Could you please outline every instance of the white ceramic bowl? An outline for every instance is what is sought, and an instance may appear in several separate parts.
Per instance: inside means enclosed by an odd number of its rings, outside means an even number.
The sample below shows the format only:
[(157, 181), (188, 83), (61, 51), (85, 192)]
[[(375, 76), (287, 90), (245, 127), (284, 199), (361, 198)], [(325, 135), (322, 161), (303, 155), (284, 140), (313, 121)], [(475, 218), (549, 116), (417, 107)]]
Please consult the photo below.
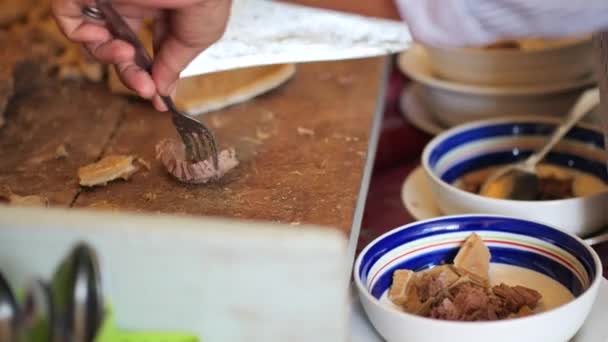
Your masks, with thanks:
[[(539, 223), (505, 217), (470, 215), (447, 217), (426, 221), (420, 221), (392, 230), (371, 242), (358, 256), (354, 268), (354, 279), (364, 310), (377, 331), (389, 342), (421, 341), (428, 342), (452, 342), (456, 341), (479, 342), (564, 342), (570, 340), (580, 328), (588, 315), (597, 295), (601, 279), (602, 267), (598, 255), (579, 238)], [(526, 268), (546, 275), (561, 283), (573, 293), (575, 299), (553, 309), (527, 317), (493, 322), (460, 322), (436, 320), (402, 312), (383, 297), (391, 284), (392, 274), (397, 268), (406, 268), (418, 271), (447, 262), (452, 262), (456, 251), (471, 232), (476, 232), (487, 243), (492, 255), (492, 264), (508, 264)]]
[(426, 51), (417, 45), (399, 56), (399, 68), (407, 75), (420, 84), (419, 96), (434, 114), (442, 125), (449, 127), (477, 120), (483, 119), (518, 115), (561, 116), (565, 115), (583, 90), (595, 83), (592, 76), (559, 83), (550, 83), (542, 85), (528, 86), (497, 87), (472, 85), (444, 80), (433, 74)]
[(460, 83), (493, 86), (519, 86), (544, 85), (567, 82), (589, 76), (593, 71), (592, 43), (590, 38), (553, 41), (544, 46), (527, 49), (491, 49), (469, 48), (448, 48), (426, 47), (433, 72), (441, 78)]
[[(567, 232), (581, 236), (591, 235), (608, 223), (608, 191), (589, 196), (559, 200), (537, 201), (518, 201), (489, 198), (461, 190), (452, 183), (466, 173), (491, 166), (503, 165), (523, 159), (546, 141), (547, 135), (552, 132), (558, 120), (550, 118), (532, 117), (515, 117), (503, 119), (486, 120), (455, 127), (436, 136), (423, 150), (422, 164), (441, 211), (446, 214), (458, 214), (477, 213), (513, 216), (543, 222), (555, 226)], [(588, 126), (576, 126), (553, 150), (546, 158), (546, 162), (593, 174), (608, 182), (608, 175), (606, 166), (607, 154), (603, 148), (604, 140), (602, 133)]]

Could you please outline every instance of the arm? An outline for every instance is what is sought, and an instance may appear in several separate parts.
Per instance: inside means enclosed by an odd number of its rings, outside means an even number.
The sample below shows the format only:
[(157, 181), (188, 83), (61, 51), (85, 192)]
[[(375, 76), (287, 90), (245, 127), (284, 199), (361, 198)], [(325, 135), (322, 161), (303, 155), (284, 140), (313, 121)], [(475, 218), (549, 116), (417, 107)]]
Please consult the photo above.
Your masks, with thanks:
[(608, 28), (608, 1), (604, 0), (464, 0), (396, 0), (401, 13), (415, 38), (424, 43), (434, 45), (455, 46), (488, 44), (500, 39), (514, 39), (529, 36), (552, 38), (587, 34)]

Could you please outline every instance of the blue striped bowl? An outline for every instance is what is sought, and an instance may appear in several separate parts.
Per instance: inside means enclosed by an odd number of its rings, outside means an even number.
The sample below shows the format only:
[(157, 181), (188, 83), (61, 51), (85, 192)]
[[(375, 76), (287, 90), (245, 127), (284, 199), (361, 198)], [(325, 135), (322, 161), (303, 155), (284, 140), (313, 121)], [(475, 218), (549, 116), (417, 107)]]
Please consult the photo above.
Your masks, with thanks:
[[(440, 209), (446, 214), (472, 214), (477, 213), (513, 216), (543, 222), (580, 236), (592, 235), (608, 223), (608, 211), (605, 206), (608, 201), (608, 191), (590, 196), (548, 201), (516, 201), (490, 198), (467, 192), (452, 185), (455, 180), (470, 172), (492, 166), (497, 166), (515, 162), (525, 158), (544, 143), (559, 121), (552, 118), (528, 117), (515, 117), (480, 121), (456, 127), (437, 136), (425, 147), (422, 158), (422, 163)], [(606, 167), (607, 153), (603, 149), (605, 140), (601, 131), (586, 126), (577, 126), (553, 150), (546, 158), (545, 162), (574, 169), (592, 174), (608, 182), (608, 172)]]
[[(378, 332), (389, 341), (414, 341), (437, 342), (461, 340), (469, 342), (480, 341), (504, 342), (568, 341), (579, 329), (589, 313), (600, 285), (602, 266), (598, 255), (579, 238), (543, 224), (530, 221), (500, 216), (467, 215), (463, 216), (450, 216), (438, 219), (418, 222), (392, 230), (371, 242), (358, 256), (354, 269), (354, 277), (364, 309)], [(562, 284), (574, 295), (575, 299), (556, 308), (529, 317), (491, 322), (459, 322), (435, 320), (401, 312), (385, 300), (381, 300), (391, 285), (392, 275), (396, 269), (405, 268), (417, 271), (452, 261), (462, 243), (473, 232), (478, 233), (489, 247), (492, 256), (491, 263), (518, 266), (544, 274)]]

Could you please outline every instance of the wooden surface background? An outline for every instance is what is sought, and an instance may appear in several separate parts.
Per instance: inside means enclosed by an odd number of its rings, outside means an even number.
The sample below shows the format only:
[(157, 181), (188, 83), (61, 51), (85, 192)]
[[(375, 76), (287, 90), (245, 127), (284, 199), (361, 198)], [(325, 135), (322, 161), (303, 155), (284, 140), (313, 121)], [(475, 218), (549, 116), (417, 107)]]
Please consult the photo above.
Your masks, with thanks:
[[(298, 65), (295, 77), (278, 89), (254, 100), (200, 117), (215, 131), (222, 147), (235, 147), (241, 164), (217, 184), (203, 185), (184, 185), (173, 180), (155, 159), (154, 145), (161, 139), (176, 135), (168, 114), (156, 112), (149, 103), (110, 94), (104, 85), (44, 80), (11, 102), (8, 108), (6, 124), (0, 137), (0, 149), (4, 152), (0, 164), (0, 190), (23, 196), (36, 195), (48, 198), (52, 206), (92, 207), (100, 209), (213, 216), (281, 222), (296, 225), (307, 223), (336, 227), (349, 235), (361, 185), (372, 121), (378, 102), (382, 101), (380, 89), (384, 58)], [(82, 188), (78, 187), (77, 168), (112, 154), (136, 155), (151, 165), (149, 170), (144, 167), (129, 180), (113, 182), (104, 187)], [(56, 157), (56, 151), (63, 146), (68, 151), (68, 157)]]

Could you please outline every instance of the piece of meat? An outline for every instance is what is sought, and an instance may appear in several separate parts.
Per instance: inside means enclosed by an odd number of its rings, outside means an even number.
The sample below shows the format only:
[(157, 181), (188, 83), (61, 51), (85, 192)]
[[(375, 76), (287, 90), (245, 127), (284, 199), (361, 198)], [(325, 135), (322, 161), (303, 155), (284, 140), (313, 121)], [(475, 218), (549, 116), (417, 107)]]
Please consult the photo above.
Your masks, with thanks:
[(118, 179), (123, 179), (127, 180), (132, 174), (136, 172), (139, 168), (133, 164), (135, 157), (131, 156), (123, 156), (116, 155), (112, 156), (107, 156), (95, 163), (79, 168), (78, 172), (78, 176), (80, 180), (80, 185), (89, 187), (99, 185), (105, 185), (109, 182)]
[(185, 183), (198, 184), (203, 184), (213, 179), (220, 178), (229, 171), (238, 165), (238, 161), (234, 149), (229, 149), (221, 151), (218, 156), (218, 170), (215, 169), (211, 160), (209, 159), (193, 163), (186, 160), (185, 147), (182, 142), (170, 139), (166, 139), (159, 142), (156, 146), (156, 157), (164, 166), (169, 173), (178, 180)]
[(431, 309), (428, 316), (434, 318), (447, 320), (472, 321), (488, 320), (491, 315), (489, 308), (490, 299), (486, 288), (474, 284), (469, 282), (464, 282), (451, 289), (448, 293), (444, 292), (441, 297)]
[(464, 321), (482, 321), (497, 320), (509, 318), (521, 317), (532, 314), (541, 297), (538, 292), (521, 286), (516, 286), (512, 287), (502, 284), (489, 289), (469, 281), (459, 283), (450, 289), (448, 293), (442, 292), (424, 316), (438, 319)]
[(489, 296), (487, 291), (485, 288), (475, 285), (472, 283), (464, 283), (451, 291), (451, 292), (454, 297), (453, 301), (455, 306), (459, 310), (460, 314), (459, 320), (466, 321), (488, 320), (488, 314)]
[(538, 291), (518, 285), (513, 287), (507, 285), (503, 283), (492, 288), (492, 293), (504, 301), (506, 308), (511, 313), (518, 313), (522, 307), (526, 306), (532, 309), (536, 307), (542, 296)]
[(460, 316), (460, 311), (448, 297), (444, 297), (439, 304), (432, 309), (429, 314), (429, 317), (438, 319), (449, 320), (458, 320)]
[(446, 289), (459, 279), (459, 275), (455, 273), (451, 267), (447, 265), (443, 265), (441, 266), (437, 266), (425, 271), (419, 273), (419, 277), (417, 283), (418, 290), (421, 302), (425, 302), (436, 295), (443, 290)]

